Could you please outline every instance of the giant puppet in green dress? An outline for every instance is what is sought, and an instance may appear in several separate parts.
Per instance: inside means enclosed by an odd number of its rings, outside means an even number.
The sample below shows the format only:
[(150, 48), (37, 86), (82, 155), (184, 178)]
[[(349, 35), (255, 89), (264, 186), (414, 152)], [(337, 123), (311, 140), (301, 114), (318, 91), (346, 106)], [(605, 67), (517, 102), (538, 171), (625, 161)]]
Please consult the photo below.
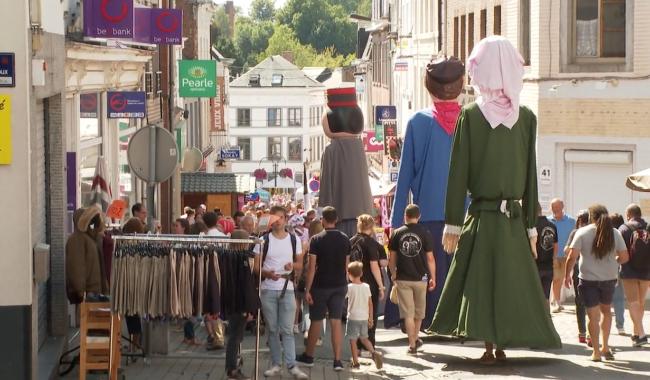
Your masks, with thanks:
[[(447, 192), (445, 240), (446, 248), (457, 247), (433, 322), (430, 330), (439, 334), (460, 336), (485, 341), (487, 350), (482, 360), (488, 363), (493, 363), (492, 344), (497, 346), (497, 359), (505, 359), (504, 348), (520, 347), (543, 348), (560, 348), (561, 341), (552, 323), (540, 283), (534, 259), (535, 225), (537, 216), (536, 117), (530, 109), (519, 105), (519, 96), (522, 86), (523, 68), (521, 56), (505, 38), (495, 36), (484, 40), (476, 47), (468, 62), (468, 70), (474, 86), (481, 93), (477, 101), (464, 107), (458, 120), (453, 143)], [(466, 216), (465, 205), (467, 193), (472, 199)]]

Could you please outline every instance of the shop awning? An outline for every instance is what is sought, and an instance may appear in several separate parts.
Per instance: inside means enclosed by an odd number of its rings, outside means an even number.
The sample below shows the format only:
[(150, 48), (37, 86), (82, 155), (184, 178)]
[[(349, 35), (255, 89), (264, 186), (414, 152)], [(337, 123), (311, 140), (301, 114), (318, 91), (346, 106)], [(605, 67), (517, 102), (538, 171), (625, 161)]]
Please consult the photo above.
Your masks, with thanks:
[(195, 173), (181, 173), (181, 193), (243, 193), (255, 191), (254, 181), (250, 175), (239, 175), (231, 173), (206, 173), (199, 172)]
[(650, 168), (645, 170), (635, 173), (627, 177), (626, 186), (631, 189), (635, 191), (644, 192), (650, 192)]
[(376, 179), (369, 175), (369, 180), (371, 191), (372, 196), (377, 197), (381, 196), (385, 196), (393, 192), (396, 184), (394, 183), (386, 183), (382, 181)]

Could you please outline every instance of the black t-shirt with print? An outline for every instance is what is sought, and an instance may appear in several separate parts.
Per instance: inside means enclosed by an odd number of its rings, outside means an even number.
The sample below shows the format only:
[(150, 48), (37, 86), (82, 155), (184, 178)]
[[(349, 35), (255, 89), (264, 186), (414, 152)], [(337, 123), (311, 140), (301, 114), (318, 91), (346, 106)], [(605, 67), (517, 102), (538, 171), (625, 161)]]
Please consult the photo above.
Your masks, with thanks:
[(558, 235), (556, 226), (544, 216), (539, 216), (537, 220), (536, 227), (538, 235), (536, 249), (537, 247), (537, 258), (536, 262), (539, 270), (553, 270), (553, 256), (554, 244), (558, 242)]
[(332, 288), (343, 287), (347, 285), (347, 276), (346, 259), (350, 253), (350, 242), (348, 237), (341, 231), (334, 229), (327, 229), (313, 236), (310, 242), (309, 255), (316, 255), (316, 270), (312, 286), (314, 288)]
[(426, 253), (433, 252), (433, 240), (432, 236), (428, 230), (418, 224), (409, 224), (396, 229), (390, 241), (389, 247), (391, 252), (397, 252), (397, 280), (410, 281), (420, 281), (425, 274), (428, 274), (428, 269)]
[(379, 265), (379, 260), (382, 260), (382, 253), (385, 258), (385, 248), (372, 237), (365, 234), (358, 233), (350, 239), (352, 247), (357, 244), (363, 253), (363, 269), (362, 282), (369, 284), (372, 287), (379, 287), (371, 270), (371, 262), (374, 261)]

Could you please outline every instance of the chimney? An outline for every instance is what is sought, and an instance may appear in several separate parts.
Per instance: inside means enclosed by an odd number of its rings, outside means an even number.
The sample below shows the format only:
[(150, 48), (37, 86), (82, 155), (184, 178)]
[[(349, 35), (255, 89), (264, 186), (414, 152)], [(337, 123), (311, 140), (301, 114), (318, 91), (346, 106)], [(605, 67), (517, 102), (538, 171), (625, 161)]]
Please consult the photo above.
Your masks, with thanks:
[(229, 25), (229, 29), (231, 34), (229, 37), (233, 38), (234, 32), (235, 22), (236, 12), (233, 1), (230, 0), (225, 2), (225, 10), (226, 14), (228, 17)]
[(281, 53), (281, 56), (288, 61), (293, 64), (294, 62), (294, 53), (291, 51), (285, 51)]

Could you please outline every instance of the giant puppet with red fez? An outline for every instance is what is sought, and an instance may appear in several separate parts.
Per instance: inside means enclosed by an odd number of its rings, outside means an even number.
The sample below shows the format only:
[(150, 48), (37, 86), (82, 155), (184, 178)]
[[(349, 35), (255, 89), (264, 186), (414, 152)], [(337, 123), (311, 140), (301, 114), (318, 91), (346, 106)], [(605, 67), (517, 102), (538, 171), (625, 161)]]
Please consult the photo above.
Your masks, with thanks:
[(327, 103), (329, 110), (323, 117), (322, 124), (325, 135), (332, 141), (325, 149), (321, 159), (321, 168), (319, 200), (319, 207), (332, 206), (337, 210), (339, 221), (337, 228), (349, 236), (353, 236), (356, 232), (356, 218), (362, 214), (370, 214), (372, 210), (372, 199), (368, 176), (368, 168), (363, 144), (360, 138), (364, 125), (363, 113), (357, 104), (356, 92), (354, 88), (327, 89)]

